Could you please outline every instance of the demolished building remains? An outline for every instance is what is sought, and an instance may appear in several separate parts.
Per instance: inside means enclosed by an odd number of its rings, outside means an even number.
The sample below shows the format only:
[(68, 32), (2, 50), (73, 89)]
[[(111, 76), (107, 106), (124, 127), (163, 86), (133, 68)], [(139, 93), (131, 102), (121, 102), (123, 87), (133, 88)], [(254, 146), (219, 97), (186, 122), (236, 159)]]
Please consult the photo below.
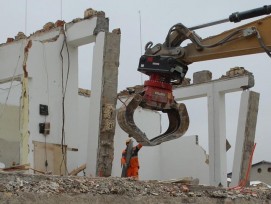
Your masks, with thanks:
[[(120, 156), (127, 134), (121, 130), (116, 121), (117, 110), (130, 95), (117, 95), (119, 57), (120, 51), (120, 29), (109, 31), (109, 22), (104, 13), (88, 9), (83, 19), (76, 19), (68, 24), (62, 21), (46, 24), (42, 29), (27, 37), (20, 33), (13, 39), (8, 37), (8, 41), (0, 46), (0, 61), (1, 67), (0, 84), (1, 90), (6, 94), (0, 95), (0, 119), (1, 123), (0, 138), (0, 162), (9, 167), (25, 164), (29, 166), (26, 172), (68, 176), (72, 171), (81, 167), (84, 172), (80, 175), (103, 177), (120, 176)], [(208, 97), (209, 143), (209, 155), (199, 145), (198, 136), (183, 137), (173, 142), (168, 142), (159, 146), (143, 149), (142, 154), (147, 155), (142, 161), (142, 179), (147, 180), (153, 179), (160, 180), (165, 180), (187, 176), (199, 179), (200, 184), (220, 185), (226, 187), (226, 174), (225, 93), (237, 91), (242, 91), (241, 103), (243, 108), (239, 115), (239, 128), (236, 136), (240, 149), (236, 149), (236, 160), (234, 166), (236, 174), (235, 184), (242, 180), (249, 164), (249, 158), (253, 149), (257, 116), (259, 94), (246, 89), (253, 87), (253, 76), (249, 73), (228, 74), (220, 79), (212, 80), (209, 72), (196, 73), (192, 84), (187, 83), (186, 86), (175, 87), (174, 92), (177, 101), (187, 100), (199, 97)], [(60, 177), (43, 177), (37, 178), (31, 177), (20, 178), (15, 175), (3, 174), (10, 178), (11, 183), (0, 183), (0, 191), (7, 199), (17, 193), (22, 195), (18, 189), (25, 189), (25, 192), (38, 193), (43, 192), (50, 193), (75, 193), (64, 188), (78, 188), (78, 193), (91, 193), (95, 195), (120, 195), (131, 196), (129, 192), (123, 190), (125, 185), (130, 185), (132, 189), (137, 189), (137, 192), (132, 192), (135, 197), (139, 191), (140, 196), (161, 196), (163, 191), (167, 191), (166, 196), (179, 197), (183, 203), (201, 200), (198, 197), (234, 200), (240, 195), (235, 192), (231, 194), (224, 189), (211, 189), (208, 194), (185, 190), (187, 184), (192, 189), (198, 186), (188, 182), (171, 186), (134, 181), (117, 179), (93, 180), (86, 178), (69, 178), (65, 181)], [(94, 42), (92, 69), (91, 90), (78, 89), (78, 47)], [(138, 108), (134, 116), (140, 120), (138, 125), (151, 137), (161, 133), (161, 115), (157, 112)], [(270, 198), (270, 192), (265, 189), (264, 193), (257, 190), (255, 194), (242, 197), (244, 203), (249, 200), (253, 203), (255, 197), (263, 201)], [(169, 154), (175, 155), (174, 159), (179, 161), (178, 165), (167, 159)], [(36, 188), (34, 184), (41, 184), (45, 180), (41, 188)], [(147, 121), (153, 121), (152, 126), (148, 126)], [(190, 150), (195, 153), (187, 158)], [(110, 188), (98, 188), (109, 184)], [(91, 192), (95, 187), (98, 192)], [(171, 165), (175, 168), (168, 169)], [(248, 132), (248, 123), (250, 128)]]

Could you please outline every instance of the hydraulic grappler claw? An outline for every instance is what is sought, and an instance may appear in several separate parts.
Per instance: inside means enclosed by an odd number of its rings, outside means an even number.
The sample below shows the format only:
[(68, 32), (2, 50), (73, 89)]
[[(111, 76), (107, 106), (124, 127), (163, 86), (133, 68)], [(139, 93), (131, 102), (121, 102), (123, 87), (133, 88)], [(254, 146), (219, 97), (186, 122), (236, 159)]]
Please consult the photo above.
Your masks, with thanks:
[[(160, 143), (181, 137), (187, 130), (189, 125), (189, 117), (185, 105), (176, 103), (172, 91), (172, 85), (177, 84), (181, 84), (188, 69), (187, 65), (196, 62), (243, 55), (265, 52), (271, 58), (271, 16), (243, 25), (214, 36), (203, 39), (196, 34), (194, 30), (227, 22), (239, 22), (243, 20), (263, 15), (267, 15), (271, 13), (271, 5), (269, 5), (247, 11), (233, 13), (228, 18), (188, 28), (181, 23), (177, 23), (170, 28), (163, 44), (158, 43), (154, 47), (152, 42), (147, 43), (145, 47), (145, 53), (140, 59), (138, 70), (139, 71), (149, 76), (149, 80), (145, 81), (143, 91), (130, 97), (120, 109), (117, 116), (120, 127), (131, 136), (135, 138), (137, 142), (145, 146), (152, 146), (159, 145)], [(161, 111), (168, 114), (169, 121), (169, 126), (166, 132), (150, 140), (146, 136), (135, 124), (133, 117), (134, 111), (139, 106), (146, 109)], [(186, 40), (190, 40), (192, 42), (185, 46), (180, 45)]]
[[(188, 129), (189, 121), (188, 113), (184, 104), (177, 104), (174, 99), (172, 92), (172, 84), (181, 84), (182, 81), (187, 71), (187, 66), (177, 61), (173, 57), (147, 56), (143, 55), (140, 59), (138, 71), (146, 74), (150, 76), (149, 80), (145, 81), (144, 85), (144, 89), (142, 93), (136, 95), (128, 100), (119, 110), (118, 117), (119, 124), (123, 130), (134, 137), (138, 142), (145, 146), (153, 146), (161, 144), (163, 142), (181, 137), (186, 131)], [(169, 121), (169, 127), (165, 133), (150, 140), (145, 135), (135, 124), (133, 117), (134, 111), (139, 106), (146, 109), (161, 111), (168, 114)]]

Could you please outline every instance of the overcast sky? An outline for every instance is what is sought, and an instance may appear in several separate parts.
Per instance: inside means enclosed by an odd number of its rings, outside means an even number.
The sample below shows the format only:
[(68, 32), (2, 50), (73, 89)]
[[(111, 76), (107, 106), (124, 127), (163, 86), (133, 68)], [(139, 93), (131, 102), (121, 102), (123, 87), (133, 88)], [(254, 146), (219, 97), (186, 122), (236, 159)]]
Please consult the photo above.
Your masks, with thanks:
[[(20, 31), (26, 32), (27, 35), (41, 29), (44, 24), (50, 21), (54, 22), (61, 18), (67, 22), (78, 17), (83, 17), (84, 9), (91, 8), (98, 10), (103, 10), (110, 19), (110, 30), (117, 28), (121, 28), (122, 33), (121, 38), (121, 46), (119, 76), (119, 90), (125, 89), (126, 87), (141, 84), (146, 77), (137, 72), (138, 61), (145, 45), (149, 41), (156, 43), (163, 43), (169, 28), (173, 25), (180, 22), (188, 27), (208, 22), (226, 18), (233, 12), (246, 10), (259, 7), (270, 4), (270, 0), (263, 0), (259, 1), (253, 0), (229, 0), (225, 1), (211, 0), (207, 0), (203, 1), (195, 0), (186, 1), (182, 0), (138, 0), (134, 1), (124, 0), (63, 0), (21, 0), (10, 0), (8, 1), (0, 0), (1, 16), (1, 26), (0, 41), (5, 42), (7, 37), (13, 37)], [(271, 82), (270, 78), (271, 68), (271, 59), (265, 54), (258, 54), (254, 55), (195, 63), (189, 66), (189, 70), (187, 77), (192, 78), (194, 72), (209, 69), (213, 74), (213, 79), (216, 79), (226, 72), (230, 67), (241, 66), (254, 73), (255, 79), (255, 87), (251, 89), (261, 94), (256, 135), (256, 139), (257, 145), (254, 157), (254, 162), (265, 160), (271, 161), (271, 150), (270, 146), (271, 142), (271, 110), (270, 106), (271, 102)], [(190, 127), (186, 135), (197, 134), (203, 147), (207, 149), (207, 102), (205, 98), (186, 102), (189, 112), (191, 120)], [(240, 93), (235, 93), (226, 95), (227, 125), (227, 137), (233, 147), (228, 154), (229, 167), (233, 158), (234, 145), (236, 134), (237, 120), (239, 108)], [(204, 38), (224, 31), (237, 25), (231, 23), (227, 23), (222, 25), (207, 28), (197, 31), (197, 34)], [(85, 48), (80, 49), (80, 68), (85, 69), (91, 65), (91, 53), (88, 46)], [(90, 88), (90, 76), (81, 74), (79, 85), (85, 88)], [(140, 40), (140, 15), (141, 17), (142, 42)], [(248, 20), (243, 23), (250, 22)]]

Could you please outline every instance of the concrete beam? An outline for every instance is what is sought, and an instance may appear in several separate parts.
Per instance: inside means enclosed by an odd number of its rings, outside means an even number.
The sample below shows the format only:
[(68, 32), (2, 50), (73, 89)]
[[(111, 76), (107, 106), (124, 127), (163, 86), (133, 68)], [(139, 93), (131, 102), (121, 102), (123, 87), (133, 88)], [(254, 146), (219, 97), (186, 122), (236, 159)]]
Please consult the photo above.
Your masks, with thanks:
[(76, 23), (70, 23), (66, 25), (67, 41), (70, 45), (76, 47), (94, 42), (96, 38), (96, 36), (100, 31), (107, 32), (108, 32), (109, 28), (109, 23), (107, 18), (101, 17), (94, 17), (90, 19), (86, 19)]
[(208, 93), (207, 92), (211, 90), (212, 90), (212, 86), (214, 86), (221, 92), (226, 93), (240, 91), (244, 89), (245, 88), (250, 88), (254, 86), (254, 80), (253, 76), (249, 75), (245, 75), (245, 76), (229, 78), (214, 80), (207, 82), (199, 84), (193, 84), (186, 86), (174, 89), (173, 94), (175, 96), (175, 100), (179, 101), (193, 99), (202, 97), (206, 97)]
[(254, 145), (256, 127), (258, 110), (259, 102), (259, 98), (260, 94), (252, 91), (244, 91), (241, 96), (238, 125), (237, 132), (233, 166), (231, 186), (237, 186), (241, 181), (245, 180), (246, 175), (249, 168), (250, 157), (251, 157)]

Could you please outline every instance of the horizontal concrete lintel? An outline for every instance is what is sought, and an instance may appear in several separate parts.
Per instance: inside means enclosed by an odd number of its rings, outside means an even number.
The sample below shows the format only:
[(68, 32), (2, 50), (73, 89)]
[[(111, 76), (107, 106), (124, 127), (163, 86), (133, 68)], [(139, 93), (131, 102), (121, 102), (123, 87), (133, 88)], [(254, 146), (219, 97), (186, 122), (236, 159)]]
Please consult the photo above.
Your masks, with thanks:
[(95, 42), (96, 36), (92, 35), (90, 36), (88, 36), (77, 39), (71, 40), (73, 41), (68, 42), (69, 44), (70, 45), (74, 47), (76, 47), (88, 44)]
[(57, 38), (61, 33), (61, 28), (57, 27), (58, 28), (51, 29), (50, 31), (46, 31), (32, 35), (30, 38), (30, 40), (34, 41), (33, 42), (37, 41), (40, 42), (45, 41), (49, 39)]
[(76, 23), (70, 24), (68, 25), (66, 30), (67, 40), (68, 43), (73, 46), (78, 46), (94, 42), (95, 40), (95, 30), (99, 21), (98, 22), (98, 17), (94, 17), (90, 19), (86, 19)]
[(173, 93), (175, 97), (175, 100), (179, 101), (184, 100), (206, 97), (209, 92), (213, 90), (213, 88), (220, 92), (227, 93), (231, 92), (242, 91), (244, 87), (249, 88), (254, 86), (254, 83), (252, 83), (253, 79), (253, 76), (249, 75), (245, 75), (245, 76), (229, 78), (221, 79), (203, 83), (199, 84), (194, 84), (183, 87), (181, 87), (174, 89)]

